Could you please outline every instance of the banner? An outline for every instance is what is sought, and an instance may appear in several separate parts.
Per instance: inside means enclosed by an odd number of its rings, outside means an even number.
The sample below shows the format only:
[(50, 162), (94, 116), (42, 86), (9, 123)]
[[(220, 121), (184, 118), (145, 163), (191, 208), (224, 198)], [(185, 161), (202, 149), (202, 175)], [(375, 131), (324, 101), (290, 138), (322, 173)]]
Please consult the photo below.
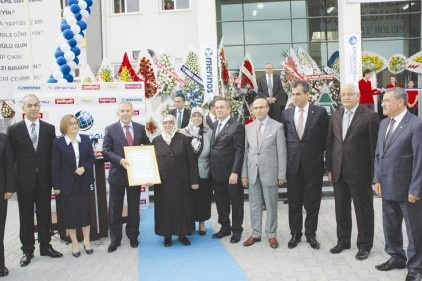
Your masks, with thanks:
[(217, 46), (213, 44), (211, 45), (200, 45), (200, 56), (202, 71), (203, 85), (205, 90), (204, 97), (204, 104), (211, 100), (216, 96), (219, 95), (218, 90), (218, 62), (217, 58), (218, 54), (217, 50)]

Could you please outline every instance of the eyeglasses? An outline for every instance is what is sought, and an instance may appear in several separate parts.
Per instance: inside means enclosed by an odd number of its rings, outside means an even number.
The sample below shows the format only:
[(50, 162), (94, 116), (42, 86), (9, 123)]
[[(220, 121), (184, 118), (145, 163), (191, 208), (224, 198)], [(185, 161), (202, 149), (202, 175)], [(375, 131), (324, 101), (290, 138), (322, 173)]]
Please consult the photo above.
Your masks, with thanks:
[(71, 122), (67, 123), (69, 124), (69, 126), (75, 125), (79, 125), (80, 124), (76, 121), (77, 122)]

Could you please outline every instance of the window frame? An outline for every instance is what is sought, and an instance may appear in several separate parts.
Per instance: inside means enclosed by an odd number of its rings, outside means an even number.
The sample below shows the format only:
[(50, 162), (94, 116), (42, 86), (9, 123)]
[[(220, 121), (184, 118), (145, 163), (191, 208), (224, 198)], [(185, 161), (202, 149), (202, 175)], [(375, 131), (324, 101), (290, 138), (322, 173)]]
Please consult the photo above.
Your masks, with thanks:
[[(170, 12), (177, 12), (188, 11), (192, 10), (192, 1), (190, 0), (188, 0), (189, 4), (189, 8), (179, 9), (176, 8), (176, 4), (178, 0), (160, 0), (159, 2), (158, 0), (159, 10), (161, 12), (167, 13)], [(166, 10), (165, 11), (164, 6), (166, 2), (172, 2), (173, 4), (173, 9)]]
[[(126, 4), (124, 5), (125, 11), (120, 12), (116, 12), (115, 6), (115, 2), (116, 0), (112, 0), (111, 3), (111, 14), (114, 15), (121, 15), (134, 14), (138, 14), (142, 13), (142, 0), (118, 0), (120, 3), (123, 2)], [(127, 2), (130, 1), (138, 1), (139, 3), (139, 11), (133, 12), (127, 12)]]

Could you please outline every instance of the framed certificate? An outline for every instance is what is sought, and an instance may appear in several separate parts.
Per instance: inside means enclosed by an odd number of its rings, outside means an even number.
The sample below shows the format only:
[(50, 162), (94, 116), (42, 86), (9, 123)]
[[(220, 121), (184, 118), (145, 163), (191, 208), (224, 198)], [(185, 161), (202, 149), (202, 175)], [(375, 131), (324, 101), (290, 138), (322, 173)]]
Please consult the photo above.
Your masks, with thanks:
[(156, 184), (161, 184), (161, 181), (156, 158), (154, 146), (150, 145), (145, 146), (130, 146), (124, 147), (125, 159), (129, 160), (129, 164), (127, 168), (127, 172), (128, 176), (129, 186), (138, 186), (151, 183)]

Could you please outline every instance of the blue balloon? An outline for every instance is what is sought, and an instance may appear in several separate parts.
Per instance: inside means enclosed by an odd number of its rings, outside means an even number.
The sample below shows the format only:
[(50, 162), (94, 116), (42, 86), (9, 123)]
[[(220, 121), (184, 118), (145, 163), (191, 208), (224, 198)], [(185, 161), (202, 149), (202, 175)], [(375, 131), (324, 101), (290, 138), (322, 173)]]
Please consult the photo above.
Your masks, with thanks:
[(77, 21), (80, 21), (82, 19), (82, 15), (79, 13), (78, 13), (74, 15)]
[(62, 22), (60, 28), (62, 32), (63, 32), (68, 29), (70, 29), (70, 27), (65, 21), (63, 24)]
[(74, 4), (77, 4), (78, 2), (78, 0), (68, 0), (68, 5), (70, 6)]
[(56, 81), (53, 77), (50, 77), (47, 82), (48, 83), (57, 83), (57, 79)]
[(75, 4), (71, 4), (73, 5), (70, 5), (70, 9), (74, 15), (75, 14), (76, 14), (80, 12), (80, 8), (79, 5)]
[(66, 75), (70, 73), (71, 69), (69, 65), (65, 64), (61, 66), (60, 69), (64, 76), (65, 75)]
[(75, 56), (79, 56), (81, 52), (79, 48), (77, 47), (72, 47), (71, 50), (75, 55)]
[(62, 56), (61, 56), (56, 59), (56, 63), (60, 66), (65, 65), (67, 63), (66, 59)]
[(90, 10), (89, 5), (86, 9), (86, 10), (90, 15), (91, 13), (91, 8)]
[[(75, 59), (73, 60), (76, 64), (77, 66), (79, 63), (79, 58), (75, 57)], [(76, 54), (75, 53), (75, 55), (76, 55)]]
[(64, 75), (64, 79), (65, 79), (69, 82), (73, 82), (74, 78), (71, 74), (66, 74), (68, 75)]
[(68, 29), (64, 31), (63, 32), (63, 37), (68, 40), (73, 38), (74, 37), (74, 33), (69, 29)]
[(70, 46), (72, 48), (76, 46), (77, 45), (77, 41), (73, 38), (67, 41), (67, 42)]
[(87, 7), (91, 7), (93, 3), (93, 0), (85, 0), (86, 4), (87, 2)]
[(57, 48), (55, 52), (55, 58), (62, 57), (64, 56), (64, 52), (61, 51), (60, 48)]
[(79, 34), (84, 38), (85, 36), (83, 31), (82, 30)]
[(87, 27), (87, 23), (85, 21), (81, 20), (77, 22), (77, 24), (81, 29), (82, 31), (86, 29)]

